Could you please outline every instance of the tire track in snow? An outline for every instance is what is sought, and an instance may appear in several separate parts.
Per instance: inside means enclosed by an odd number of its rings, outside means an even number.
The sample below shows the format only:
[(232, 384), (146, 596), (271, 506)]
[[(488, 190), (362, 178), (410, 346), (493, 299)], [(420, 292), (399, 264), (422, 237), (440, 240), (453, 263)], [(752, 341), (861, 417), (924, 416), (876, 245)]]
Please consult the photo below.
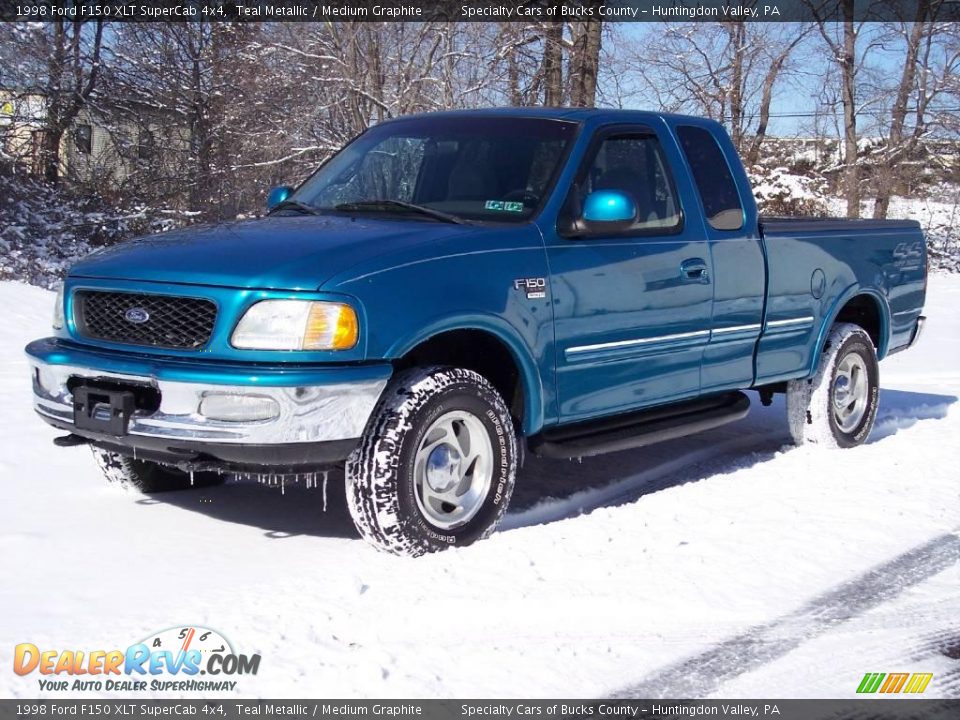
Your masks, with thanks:
[(798, 610), (777, 620), (757, 626), (702, 653), (668, 667), (634, 685), (614, 693), (614, 697), (633, 698), (704, 697), (716, 692), (724, 683), (778, 659), (802, 644), (869, 610), (893, 599), (907, 588), (920, 583), (960, 561), (960, 537), (958, 529), (949, 534), (941, 535), (812, 600)]
[[(926, 634), (921, 641), (913, 650), (910, 655), (913, 660), (920, 662), (939, 657), (955, 661), (960, 660), (960, 625), (953, 621), (949, 626)], [(956, 662), (945, 672), (935, 674), (936, 688), (945, 697), (960, 697), (960, 662)]]

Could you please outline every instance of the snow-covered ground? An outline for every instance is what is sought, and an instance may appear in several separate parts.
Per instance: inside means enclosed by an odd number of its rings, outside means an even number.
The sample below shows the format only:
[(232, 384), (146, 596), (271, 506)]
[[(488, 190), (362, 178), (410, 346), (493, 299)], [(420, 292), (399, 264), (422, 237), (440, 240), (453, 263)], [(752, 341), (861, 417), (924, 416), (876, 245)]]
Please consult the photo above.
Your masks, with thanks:
[(183, 624), (216, 627), (241, 652), (263, 655), (259, 675), (239, 678), (234, 695), (246, 697), (559, 697), (596, 696), (851, 697), (865, 672), (933, 672), (926, 696), (960, 696), (960, 352), (960, 275), (931, 277), (926, 334), (916, 348), (882, 362), (882, 410), (869, 445), (848, 452), (788, 447), (782, 400), (767, 409), (755, 404), (747, 420), (692, 438), (580, 463), (528, 461), (503, 532), (473, 547), (411, 561), (379, 554), (358, 540), (346, 515), (340, 478), (332, 478), (326, 514), (322, 490), (276, 489), (241, 483), (147, 499), (115, 490), (102, 483), (85, 448), (59, 449), (49, 442), (57, 433), (33, 416), (23, 344), (48, 328), (52, 294), (24, 285), (0, 282), (0, 302), (6, 311), (0, 339), (0, 697), (40, 697), (36, 673), (23, 678), (11, 672), (13, 647), (27, 641), (49, 649), (122, 649), (158, 630)]

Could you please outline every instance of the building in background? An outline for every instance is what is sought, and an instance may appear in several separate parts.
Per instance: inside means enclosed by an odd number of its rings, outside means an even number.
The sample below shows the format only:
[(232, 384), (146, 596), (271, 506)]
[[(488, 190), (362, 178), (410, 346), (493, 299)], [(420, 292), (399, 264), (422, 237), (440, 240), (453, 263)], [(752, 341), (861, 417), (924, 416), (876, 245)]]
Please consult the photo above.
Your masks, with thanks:
[[(116, 103), (102, 100), (82, 107), (61, 142), (59, 154), (60, 175), (71, 183), (115, 190), (123, 189), (132, 183), (172, 181), (187, 160), (190, 150), (190, 131), (175, 113), (140, 103)], [(47, 100), (42, 93), (20, 93), (0, 88), (0, 155), (24, 173), (43, 176), (43, 153)]]

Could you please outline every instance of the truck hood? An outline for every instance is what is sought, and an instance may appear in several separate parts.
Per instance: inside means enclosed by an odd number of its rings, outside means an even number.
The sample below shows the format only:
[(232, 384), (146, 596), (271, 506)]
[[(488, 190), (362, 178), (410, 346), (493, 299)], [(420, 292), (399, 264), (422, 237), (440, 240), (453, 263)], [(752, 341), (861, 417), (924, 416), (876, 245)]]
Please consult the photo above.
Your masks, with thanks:
[(466, 232), (469, 228), (427, 221), (405, 220), (355, 219), (338, 216), (292, 216), (201, 226), (135, 239), (91, 254), (70, 268), (70, 277), (79, 277), (224, 286), (249, 289), (316, 290), (332, 276), (371, 258)]

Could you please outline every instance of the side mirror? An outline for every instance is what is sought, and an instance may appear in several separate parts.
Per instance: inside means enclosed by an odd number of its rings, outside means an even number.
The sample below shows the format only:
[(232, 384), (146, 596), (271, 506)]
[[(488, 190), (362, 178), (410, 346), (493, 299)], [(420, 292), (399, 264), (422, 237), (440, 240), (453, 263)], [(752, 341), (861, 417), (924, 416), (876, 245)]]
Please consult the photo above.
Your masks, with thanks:
[(616, 233), (628, 230), (638, 221), (638, 210), (635, 202), (629, 193), (613, 189), (604, 189), (592, 192), (585, 198), (579, 217), (568, 220), (562, 234), (568, 237), (574, 238), (593, 233)]
[(582, 218), (587, 223), (622, 223), (633, 224), (637, 219), (638, 213), (636, 204), (629, 194), (623, 191), (610, 189), (594, 191), (587, 196), (584, 202)]
[(280, 186), (272, 188), (268, 195), (266, 203), (268, 212), (273, 209), (278, 205), (286, 200), (293, 194), (294, 190), (291, 186)]

